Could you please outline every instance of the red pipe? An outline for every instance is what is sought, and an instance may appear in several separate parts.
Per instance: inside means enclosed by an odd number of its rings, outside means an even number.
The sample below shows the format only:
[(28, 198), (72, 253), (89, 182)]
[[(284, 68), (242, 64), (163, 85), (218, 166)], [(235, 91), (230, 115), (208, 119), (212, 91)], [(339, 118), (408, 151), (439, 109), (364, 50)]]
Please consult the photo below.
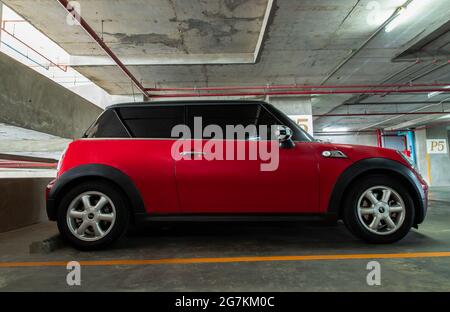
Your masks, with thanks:
[(3, 20), (2, 23), (2, 27), (4, 28), (6, 27), (6, 23), (23, 23), (28, 21), (25, 20)]
[(434, 83), (432, 84), (382, 84), (384, 85), (377, 84), (355, 85), (337, 85), (329, 86), (299, 85), (278, 85), (256, 86), (231, 86), (217, 87), (181, 88), (146, 88), (147, 91), (159, 92), (164, 91), (215, 91), (238, 90), (267, 90), (290, 89), (333, 89), (364, 88), (375, 88), (380, 87), (389, 88), (399, 88), (406, 87), (410, 88), (419, 87), (445, 87), (450, 85), (450, 83)]
[(125, 74), (127, 76), (131, 79), (134, 84), (146, 97), (151, 97), (147, 91), (144, 87), (132, 73), (128, 69), (121, 61), (116, 55), (106, 44), (96, 33), (91, 27), (80, 15), (70, 4), (68, 0), (58, 0), (58, 1), (70, 15), (78, 21), (80, 25), (98, 44), (114, 61), (117, 65)]
[(0, 160), (0, 168), (46, 168), (53, 169), (57, 167), (57, 163), (41, 163), (37, 162), (17, 161), (6, 161)]
[[(348, 130), (344, 131), (327, 131), (329, 132), (321, 131), (317, 131), (319, 132), (314, 131), (314, 133), (323, 134), (331, 133), (335, 134), (356, 133), (375, 133), (379, 130)], [(407, 130), (385, 130), (385, 132), (390, 132), (407, 131), (411, 131), (406, 129)]]
[(441, 89), (435, 88), (437, 89), (414, 89), (410, 90), (388, 89), (384, 90), (380, 89), (368, 90), (342, 90), (320, 91), (280, 91), (258, 92), (249, 92), (227, 93), (207, 93), (203, 94), (199, 93), (171, 94), (152, 94), (151, 96), (154, 98), (169, 98), (192, 97), (214, 97), (237, 96), (255, 96), (278, 95), (304, 95), (327, 94), (363, 94), (406, 93), (424, 93), (439, 92), (446, 93), (450, 92), (450, 89), (440, 88)]
[(52, 61), (36, 50), (7, 30), (4, 27), (0, 28), (0, 29), (13, 38), (31, 50), (43, 58), (51, 64), (65, 72), (67, 72), (67, 66), (59, 65)]
[(445, 115), (450, 113), (450, 112), (396, 112), (394, 113), (356, 113), (336, 114), (317, 114), (312, 116), (315, 117), (344, 117), (363, 116), (386, 116), (407, 115), (436, 115), (441, 114)]
[(381, 129), (377, 129), (377, 143), (378, 147), (382, 147), (382, 131)]

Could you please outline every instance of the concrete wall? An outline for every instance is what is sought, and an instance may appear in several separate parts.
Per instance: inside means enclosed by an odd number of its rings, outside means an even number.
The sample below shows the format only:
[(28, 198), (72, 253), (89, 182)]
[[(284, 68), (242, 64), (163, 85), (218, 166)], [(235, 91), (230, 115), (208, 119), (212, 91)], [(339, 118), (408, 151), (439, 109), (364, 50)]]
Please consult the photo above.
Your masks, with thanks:
[(364, 145), (373, 146), (377, 146), (377, 136), (372, 134), (361, 134), (357, 135), (317, 135), (313, 136), (317, 139), (320, 139), (325, 141), (329, 141), (333, 143), (348, 144)]
[(312, 115), (311, 97), (277, 97), (271, 96), (266, 98), (266, 101), (276, 107), (287, 115)]
[(0, 53), (0, 121), (5, 123), (62, 137), (69, 138), (76, 138), (82, 135), (84, 132), (101, 112), (103, 110), (79, 96), (2, 53)]
[(7, 178), (5, 179), (0, 179), (0, 232), (5, 232), (36, 223), (47, 219), (45, 207), (45, 187), (52, 178), (25, 178), (21, 179), (15, 178)]

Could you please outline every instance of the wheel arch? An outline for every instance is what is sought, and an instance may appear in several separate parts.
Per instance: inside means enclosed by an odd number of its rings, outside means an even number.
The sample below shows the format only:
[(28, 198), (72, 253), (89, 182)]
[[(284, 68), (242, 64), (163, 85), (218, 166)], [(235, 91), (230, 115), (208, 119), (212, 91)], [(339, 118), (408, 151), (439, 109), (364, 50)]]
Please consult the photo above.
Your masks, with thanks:
[(426, 196), (417, 178), (413, 172), (403, 164), (393, 160), (382, 158), (371, 158), (356, 162), (344, 171), (337, 180), (330, 197), (328, 208), (330, 213), (337, 215), (340, 219), (342, 217), (343, 205), (347, 193), (354, 183), (357, 183), (358, 180), (366, 176), (374, 174), (382, 174), (391, 176), (402, 182), (402, 185), (405, 186), (411, 195), (414, 202), (415, 212), (414, 226), (423, 222), (426, 212)]
[(128, 202), (130, 208), (131, 220), (133, 220), (135, 214), (145, 213), (145, 206), (139, 191), (130, 177), (117, 168), (110, 166), (99, 164), (91, 164), (78, 166), (62, 174), (56, 181), (49, 194), (47, 201), (47, 213), (49, 220), (56, 221), (57, 211), (60, 201), (68, 189), (83, 182), (93, 180), (102, 180), (114, 185), (120, 189)]

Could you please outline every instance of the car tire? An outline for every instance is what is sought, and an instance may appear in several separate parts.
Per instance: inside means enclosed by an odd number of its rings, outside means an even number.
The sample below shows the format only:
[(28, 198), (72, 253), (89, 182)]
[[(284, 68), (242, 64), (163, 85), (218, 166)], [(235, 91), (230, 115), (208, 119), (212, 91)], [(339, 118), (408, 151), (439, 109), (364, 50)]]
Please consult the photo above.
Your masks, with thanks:
[(354, 183), (346, 193), (345, 196), (342, 218), (347, 228), (356, 236), (370, 243), (383, 244), (393, 243), (402, 239), (408, 234), (414, 223), (415, 211), (414, 203), (410, 194), (400, 181), (388, 175), (371, 175), (360, 179)]
[(70, 189), (60, 202), (57, 214), (57, 222), (58, 228), (64, 240), (80, 250), (88, 251), (102, 249), (117, 241), (125, 234), (129, 224), (129, 211), (127, 201), (121, 190), (113, 184), (103, 181), (88, 181), (79, 184)]

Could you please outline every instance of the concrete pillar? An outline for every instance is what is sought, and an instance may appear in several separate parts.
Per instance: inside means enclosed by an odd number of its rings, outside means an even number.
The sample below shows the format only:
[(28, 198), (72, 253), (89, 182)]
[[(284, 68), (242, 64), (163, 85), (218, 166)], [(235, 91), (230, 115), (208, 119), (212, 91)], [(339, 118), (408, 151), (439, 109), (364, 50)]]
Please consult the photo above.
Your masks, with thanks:
[(415, 133), (415, 145), (417, 164), (418, 169), (421, 174), (427, 181), (429, 183), (428, 161), (427, 158), (426, 141), (427, 137), (426, 133), (426, 129), (422, 129), (420, 130), (416, 130)]
[[(429, 175), (431, 180), (431, 186), (450, 186), (450, 175), (448, 174), (450, 171), (450, 156), (448, 152), (445, 154), (429, 154), (429, 167), (430, 171)], [(448, 144), (450, 137), (450, 127), (444, 125), (442, 126), (437, 126), (426, 129), (426, 139), (445, 139)]]
[[(1, 1), (0, 2), (0, 26), (3, 26), (3, 5)], [(1, 40), (1, 30), (0, 32), (0, 42)]]
[(305, 130), (310, 134), (313, 135), (313, 125), (312, 110), (311, 97), (269, 97), (265, 100), (274, 106), (290, 117)]

